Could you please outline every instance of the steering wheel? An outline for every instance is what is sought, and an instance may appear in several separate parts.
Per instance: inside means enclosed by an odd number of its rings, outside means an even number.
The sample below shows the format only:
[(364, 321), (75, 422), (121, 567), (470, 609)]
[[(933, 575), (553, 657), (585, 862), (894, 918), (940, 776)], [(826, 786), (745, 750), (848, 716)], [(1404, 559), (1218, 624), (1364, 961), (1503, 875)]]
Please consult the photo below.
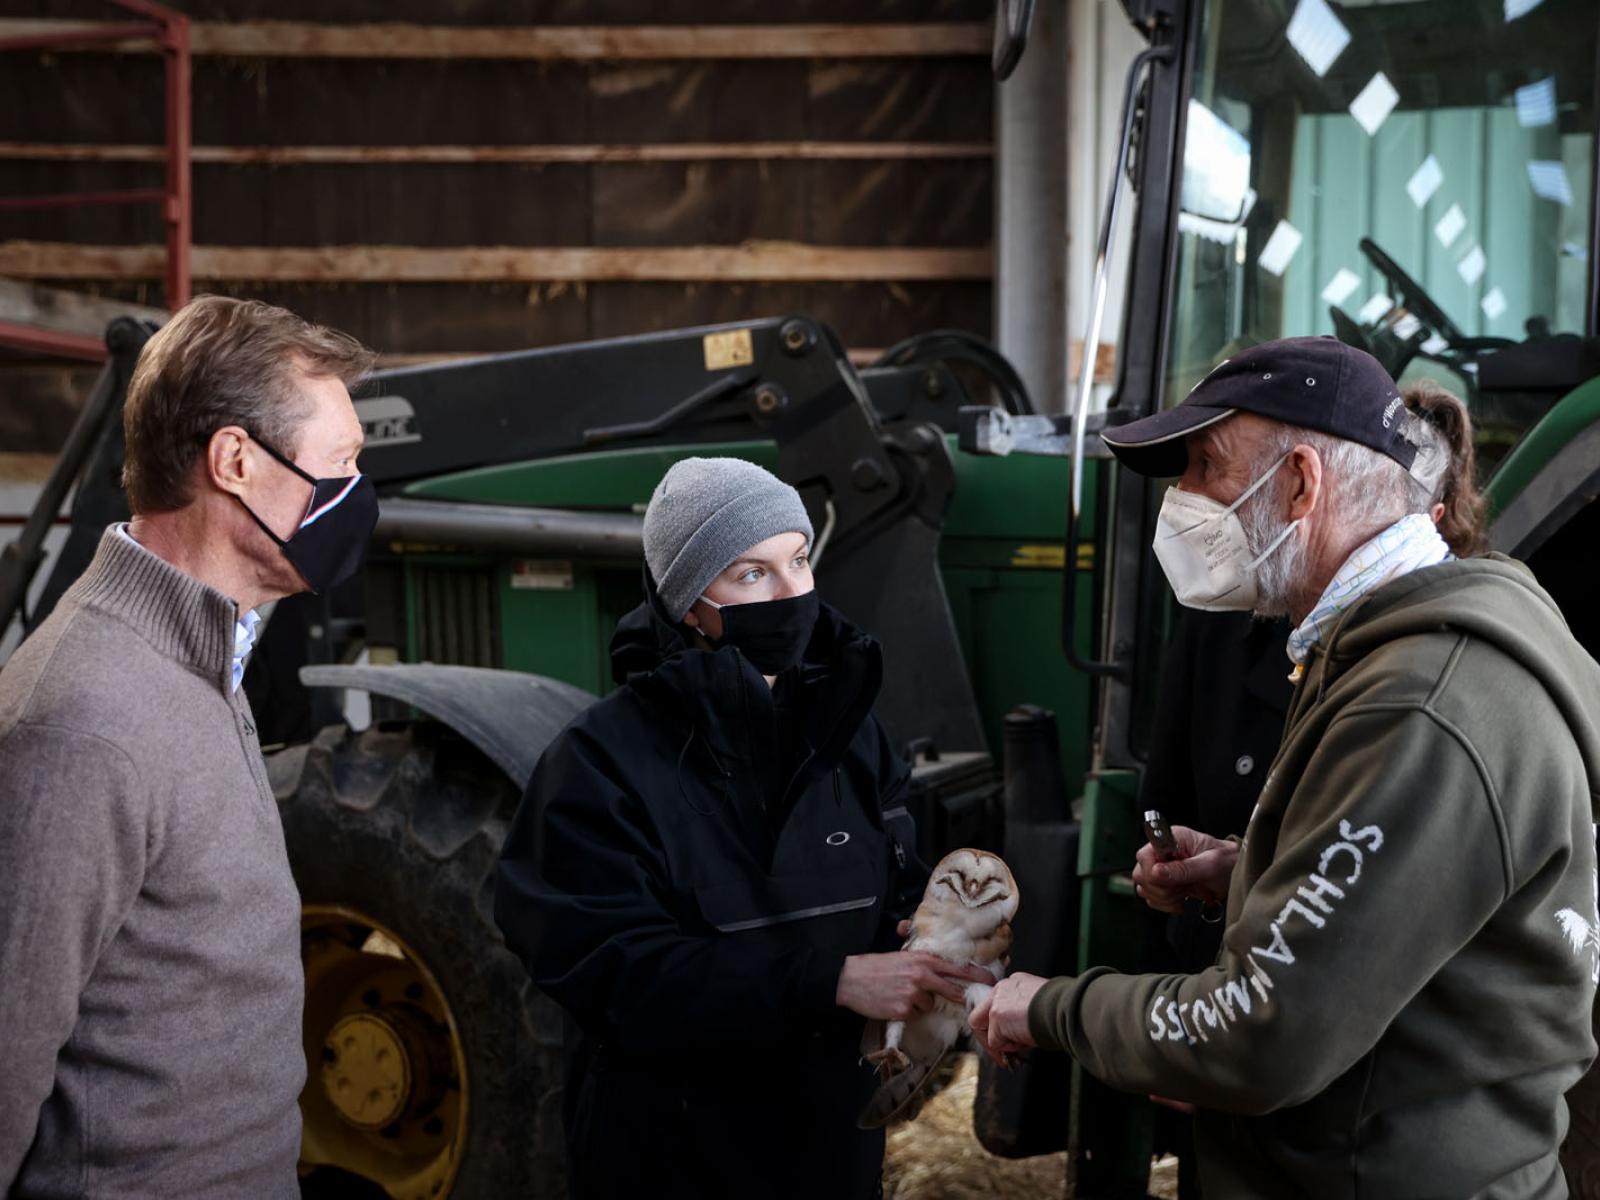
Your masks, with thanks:
[(1371, 239), (1363, 237), (1359, 244), (1360, 250), (1384, 279), (1404, 306), (1453, 346), (1468, 342), (1468, 338), (1418, 282), (1414, 279)]

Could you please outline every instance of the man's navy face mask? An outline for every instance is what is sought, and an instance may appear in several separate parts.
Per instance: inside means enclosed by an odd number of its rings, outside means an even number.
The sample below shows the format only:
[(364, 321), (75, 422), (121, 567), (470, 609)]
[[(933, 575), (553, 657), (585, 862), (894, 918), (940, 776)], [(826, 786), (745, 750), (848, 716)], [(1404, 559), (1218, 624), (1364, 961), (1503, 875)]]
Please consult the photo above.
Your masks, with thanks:
[(812, 636), (819, 612), (819, 597), (814, 589), (802, 594), (777, 600), (721, 605), (701, 595), (703, 601), (720, 612), (723, 625), (723, 635), (714, 644), (721, 646), (735, 646), (764, 676), (774, 676), (799, 663)]
[(260, 438), (254, 439), (268, 454), (299, 477), (312, 484), (313, 491), (304, 517), (288, 540), (282, 539), (240, 498), (239, 502), (283, 553), (315, 593), (322, 593), (353, 575), (360, 566), (378, 518), (378, 502), (371, 481), (363, 474), (322, 479), (314, 478)]

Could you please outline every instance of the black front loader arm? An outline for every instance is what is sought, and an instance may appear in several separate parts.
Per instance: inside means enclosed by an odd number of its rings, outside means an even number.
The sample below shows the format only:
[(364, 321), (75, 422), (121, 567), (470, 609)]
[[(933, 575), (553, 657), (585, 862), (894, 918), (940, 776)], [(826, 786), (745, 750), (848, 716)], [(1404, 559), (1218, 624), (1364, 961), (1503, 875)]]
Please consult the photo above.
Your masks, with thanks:
[[(478, 467), (651, 444), (706, 444), (767, 437), (778, 443), (779, 473), (801, 491), (818, 532), (818, 577), (828, 599), (884, 641), (889, 665), (878, 712), (898, 742), (929, 737), (949, 751), (982, 749), (981, 725), (939, 575), (936, 545), (955, 482), (944, 432), (953, 430), (966, 393), (949, 367), (933, 360), (856, 372), (831, 329), (803, 317), (782, 317), (559, 346), (476, 359), (376, 372), (354, 391), (367, 439), (361, 466), (391, 503), (411, 482)], [(60, 487), (48, 491), (28, 528), (48, 526), (68, 485), (76, 483), (68, 545), (54, 562), (39, 605), (26, 618), (31, 631), (90, 560), (103, 527), (128, 515), (119, 480), (122, 458), (121, 413), (127, 381), (149, 329), (121, 338), (62, 460)], [(15, 615), (39, 562), (35, 539), (9, 549), (0, 570), (1, 628)], [(504, 550), (506, 512), (485, 513), (485, 545), (474, 547), (470, 505), (448, 513), (463, 549)], [(285, 675), (329, 650), (296, 648)], [(270, 629), (257, 657), (273, 649)], [(406, 498), (413, 509), (430, 502)]]

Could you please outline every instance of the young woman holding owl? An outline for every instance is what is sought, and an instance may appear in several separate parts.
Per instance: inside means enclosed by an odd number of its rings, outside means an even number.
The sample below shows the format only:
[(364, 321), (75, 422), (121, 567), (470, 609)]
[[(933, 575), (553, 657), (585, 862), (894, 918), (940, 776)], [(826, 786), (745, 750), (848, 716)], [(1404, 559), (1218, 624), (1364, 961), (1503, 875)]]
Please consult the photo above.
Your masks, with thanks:
[(900, 952), (896, 925), (915, 908), (928, 878), (901, 795), (910, 774), (870, 711), (883, 675), (878, 645), (817, 598), (808, 561), (813, 531), (797, 492), (761, 468), (735, 459), (684, 459), (658, 485), (645, 516), (646, 598), (619, 626), (611, 648), (618, 689), (579, 716), (543, 755), (506, 842), (497, 878), (495, 917), (534, 982), (567, 1010), (565, 1125), (574, 1198), (821, 1197), (868, 1200), (878, 1195), (884, 1134), (856, 1127), (876, 1076), (859, 1058), (864, 1018), (901, 1022), (993, 976), (930, 954)]

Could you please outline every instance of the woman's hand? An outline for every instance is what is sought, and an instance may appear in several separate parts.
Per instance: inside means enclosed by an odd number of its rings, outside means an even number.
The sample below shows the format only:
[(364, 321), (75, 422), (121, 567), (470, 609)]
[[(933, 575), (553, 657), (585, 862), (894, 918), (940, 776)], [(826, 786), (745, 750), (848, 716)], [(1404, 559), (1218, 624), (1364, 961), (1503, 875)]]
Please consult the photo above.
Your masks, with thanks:
[(932, 1008), (936, 997), (943, 997), (958, 1005), (965, 1003), (965, 983), (972, 982), (992, 985), (996, 980), (991, 973), (979, 967), (952, 963), (933, 955), (918, 952), (897, 951), (847, 957), (837, 985), (836, 1004), (868, 1018), (886, 1020), (907, 1020)]
[(1239, 854), (1239, 843), (1219, 839), (1184, 826), (1170, 827), (1178, 849), (1178, 860), (1158, 862), (1158, 852), (1147, 844), (1138, 849), (1132, 876), (1138, 894), (1155, 910), (1173, 913), (1181, 912), (1186, 898), (1221, 904), (1226, 902), (1229, 879)]

